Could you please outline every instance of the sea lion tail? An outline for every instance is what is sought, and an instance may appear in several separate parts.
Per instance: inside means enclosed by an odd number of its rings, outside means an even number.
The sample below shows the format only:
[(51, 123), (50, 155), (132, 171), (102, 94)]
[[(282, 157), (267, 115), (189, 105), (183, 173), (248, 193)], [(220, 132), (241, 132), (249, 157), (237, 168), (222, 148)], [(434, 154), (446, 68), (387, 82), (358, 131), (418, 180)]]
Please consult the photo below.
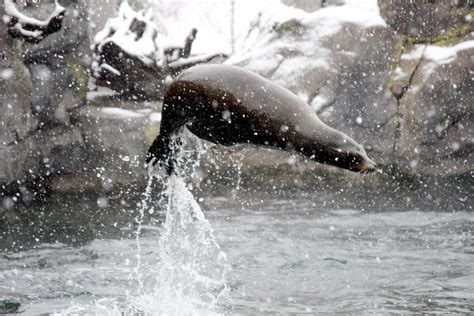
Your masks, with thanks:
[(155, 166), (157, 163), (166, 170), (167, 175), (173, 174), (174, 170), (174, 164), (175, 164), (172, 151), (170, 147), (170, 141), (169, 137), (158, 136), (148, 150), (146, 157), (146, 163)]

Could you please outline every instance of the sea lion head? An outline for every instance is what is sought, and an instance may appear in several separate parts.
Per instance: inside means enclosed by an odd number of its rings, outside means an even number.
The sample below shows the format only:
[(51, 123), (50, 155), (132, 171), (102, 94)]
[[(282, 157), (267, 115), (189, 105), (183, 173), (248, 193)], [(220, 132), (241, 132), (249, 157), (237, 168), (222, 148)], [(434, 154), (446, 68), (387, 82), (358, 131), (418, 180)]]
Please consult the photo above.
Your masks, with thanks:
[(342, 168), (348, 169), (348, 170), (364, 174), (372, 173), (378, 170), (375, 162), (369, 158), (364, 148), (347, 135), (343, 135), (343, 146), (337, 146), (335, 150), (336, 152), (335, 161), (335, 165)]
[(376, 163), (369, 158), (363, 147), (350, 137), (342, 133), (327, 126), (325, 126), (323, 133), (318, 133), (317, 137), (312, 136), (312, 142), (310, 146), (310, 156), (306, 150), (305, 154), (314, 160), (321, 163), (332, 165), (337, 167), (364, 174), (371, 173), (378, 170)]

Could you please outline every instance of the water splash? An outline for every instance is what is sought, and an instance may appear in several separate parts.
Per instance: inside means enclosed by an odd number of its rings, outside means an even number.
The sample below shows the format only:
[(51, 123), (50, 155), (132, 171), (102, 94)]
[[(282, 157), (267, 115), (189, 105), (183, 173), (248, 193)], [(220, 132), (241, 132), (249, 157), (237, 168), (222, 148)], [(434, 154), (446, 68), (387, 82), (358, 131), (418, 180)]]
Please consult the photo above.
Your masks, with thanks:
[(134, 305), (138, 310), (153, 314), (184, 315), (217, 313), (218, 303), (227, 299), (227, 287), (225, 281), (225, 277), (227, 270), (227, 257), (221, 250), (214, 236), (213, 230), (193, 196), (187, 188), (183, 179), (175, 175), (169, 178), (167, 191), (168, 203), (164, 228), (158, 244), (160, 260), (160, 267), (158, 271), (156, 284), (148, 293), (144, 293), (135, 299)]
[(237, 152), (239, 153), (236, 153), (236, 161), (237, 175), (237, 179), (235, 187), (231, 192), (233, 200), (238, 198), (238, 194), (240, 190), (241, 183), (242, 177), (242, 162), (244, 158), (243, 154), (241, 152)]
[[(203, 150), (199, 142), (185, 133), (179, 141), (180, 150), (175, 152), (177, 159), (175, 170), (177, 174), (166, 178), (161, 174), (162, 170), (152, 170), (136, 218), (137, 228), (135, 232), (136, 254), (136, 265), (130, 272), (130, 289), (124, 289), (125, 297), (102, 298), (88, 305), (72, 306), (61, 312), (66, 314), (77, 313), (140, 315), (217, 315), (221, 313), (222, 306), (230, 302), (226, 280), (226, 275), (229, 269), (226, 255), (221, 249), (214, 235), (214, 231), (190, 190), (191, 183), (199, 180), (197, 169)], [(161, 202), (166, 203), (166, 218), (164, 224), (159, 228), (160, 236), (156, 240), (156, 247), (148, 247), (146, 255), (142, 253), (142, 231), (146, 215), (155, 213), (154, 208)], [(155, 181), (160, 181), (165, 190), (155, 195), (153, 189)], [(147, 237), (147, 243), (154, 242)]]
[(136, 266), (134, 270), (134, 274), (136, 279), (138, 283), (138, 292), (140, 293), (144, 291), (143, 282), (143, 277), (141, 272), (142, 268), (142, 259), (141, 248), (140, 237), (142, 230), (142, 226), (144, 219), (146, 210), (150, 209), (151, 205), (152, 196), (151, 194), (154, 175), (151, 175), (148, 180), (146, 188), (143, 199), (139, 207), (139, 213), (136, 219), (137, 227), (135, 234), (135, 241), (137, 249), (136, 259), (137, 261)]
[[(213, 230), (186, 184), (184, 177), (192, 180), (197, 178), (196, 171), (203, 148), (191, 137), (184, 135), (180, 145), (181, 150), (175, 153), (177, 158), (176, 167), (176, 174), (166, 180), (166, 193), (167, 199), (166, 218), (158, 244), (159, 257), (156, 263), (149, 266), (144, 267), (139, 259), (137, 263), (139, 295), (132, 299), (132, 304), (136, 310), (152, 314), (180, 315), (213, 314), (218, 312), (219, 304), (228, 300), (228, 290), (225, 280), (225, 276), (228, 270), (227, 259), (216, 240)], [(148, 197), (151, 191), (147, 188), (145, 196), (139, 217), (139, 223), (142, 223), (144, 211), (149, 205)], [(140, 231), (137, 230), (138, 260), (140, 257)]]

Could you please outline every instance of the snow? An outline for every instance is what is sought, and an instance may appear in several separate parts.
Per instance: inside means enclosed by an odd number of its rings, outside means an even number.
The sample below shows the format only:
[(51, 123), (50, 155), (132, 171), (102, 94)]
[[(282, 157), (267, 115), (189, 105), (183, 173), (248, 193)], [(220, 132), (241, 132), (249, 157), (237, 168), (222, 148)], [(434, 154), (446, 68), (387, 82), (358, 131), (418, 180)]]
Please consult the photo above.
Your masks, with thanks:
[[(153, 13), (140, 11), (136, 13), (125, 1), (121, 4), (118, 17), (110, 19), (103, 30), (96, 35), (94, 42), (102, 46), (108, 42), (113, 41), (131, 55), (136, 56), (147, 65), (161, 60), (162, 50), (167, 47), (181, 47), (192, 28), (197, 28), (198, 32), (193, 45), (192, 54), (199, 54), (232, 53), (233, 46), (236, 53), (228, 63), (238, 63), (242, 60), (248, 59), (246, 54), (250, 53), (254, 56), (265, 55), (268, 51), (269, 47), (262, 45), (273, 36), (272, 29), (277, 25), (300, 23), (310, 29), (316, 29), (317, 35), (316, 41), (320, 38), (336, 33), (343, 27), (344, 23), (356, 23), (365, 27), (386, 25), (379, 13), (376, 0), (346, 0), (344, 5), (323, 8), (311, 13), (282, 4), (279, 0), (235, 0), (234, 14), (232, 15), (231, 1), (213, 0), (207, 0), (204, 6), (200, 1), (178, 0), (156, 0), (148, 2)], [(136, 34), (129, 31), (130, 22), (134, 19), (146, 22), (149, 26), (140, 40), (136, 41)], [(269, 56), (265, 59), (257, 58), (262, 65), (252, 65), (252, 68), (268, 68), (281, 62), (282, 56)], [(232, 20), (234, 20), (234, 40), (232, 44)], [(321, 68), (327, 68), (331, 66), (321, 64)], [(323, 63), (325, 55), (321, 58), (318, 63)], [(151, 35), (156, 32), (156, 39)], [(307, 50), (303, 46), (299, 50)], [(300, 47), (305, 43), (299, 42)], [(314, 51), (314, 47), (308, 50)], [(114, 69), (108, 69), (115, 73)]]
[[(105, 69), (118, 76), (120, 76), (121, 73), (118, 70), (106, 63), (102, 63), (100, 66), (101, 69)], [(98, 65), (98, 63), (94, 62), (93, 66)], [(98, 67), (94, 67), (92, 68), (96, 68)]]
[[(232, 18), (230, 1), (214, 0), (207, 0), (204, 5), (201, 1), (178, 0), (153, 0), (152, 6), (159, 31), (159, 42), (169, 46), (182, 46), (184, 39), (192, 28), (198, 28), (197, 38), (193, 44), (193, 53), (225, 53), (230, 54), (232, 50), (231, 38)], [(234, 28), (235, 38), (234, 44), (236, 51), (240, 50), (243, 46), (251, 32), (251, 24), (257, 21), (258, 16), (264, 12), (268, 23), (272, 18), (280, 20), (290, 18), (298, 12), (304, 13), (303, 11), (281, 4), (279, 0), (235, 0)]]
[(124, 119), (135, 118), (143, 117), (144, 115), (138, 113), (133, 111), (120, 108), (116, 107), (105, 107), (100, 110), (100, 112), (105, 115), (103, 116), (114, 118), (120, 118)]
[(406, 60), (410, 60), (424, 58), (433, 61), (438, 64), (446, 64), (452, 62), (457, 56), (457, 54), (464, 50), (474, 48), (474, 40), (470, 40), (462, 42), (450, 47), (445, 47), (434, 45), (416, 45), (415, 49), (406, 54), (402, 55), (402, 59)]
[(454, 60), (459, 52), (469, 49), (474, 48), (474, 39), (469, 41), (465, 41), (457, 44), (451, 47), (443, 47), (432, 45), (427, 46), (426, 50), (424, 54), (424, 57), (434, 61), (439, 64), (444, 64), (449, 63)]
[[(310, 26), (317, 24), (321, 36), (331, 35), (339, 30), (344, 23), (356, 23), (364, 27), (381, 26), (387, 25), (380, 15), (376, 0), (346, 0), (343, 6), (332, 6), (320, 9), (312, 13), (308, 13), (302, 10), (282, 4), (279, 0), (235, 0), (234, 18), (235, 22), (234, 27), (235, 38), (234, 45), (236, 51), (242, 50), (253, 44), (256, 36), (254, 30), (264, 27), (270, 27), (292, 20), (299, 21)], [(231, 45), (232, 14), (230, 1), (214, 0), (207, 0), (204, 6), (201, 1), (178, 0), (155, 0), (151, 3), (154, 13), (155, 19), (159, 32), (158, 38), (160, 43), (171, 46), (180, 46), (190, 30), (194, 27), (198, 29), (197, 38), (193, 45), (193, 53), (214, 53), (218, 52), (231, 53)]]
[(402, 60), (412, 60), (419, 59), (423, 56), (425, 49), (426, 46), (424, 45), (415, 45), (414, 48), (407, 53), (404, 53), (401, 57)]
[(53, 17), (58, 15), (65, 11), (65, 8), (60, 5), (56, 0), (55, 3), (55, 9), (48, 19), (44, 21), (29, 17), (20, 12), (17, 8), (13, 0), (5, 0), (4, 3), (5, 13), (10, 16), (17, 18), (19, 23), (26, 24), (33, 24), (42, 27), (44, 27), (48, 25)]
[[(39, 30), (29, 30), (24, 28), (23, 24), (27, 24), (34, 25), (40, 27), (46, 27), (50, 23), (52, 19), (58, 16), (64, 12), (65, 8), (60, 5), (57, 0), (55, 0), (55, 8), (52, 14), (44, 21), (39, 20), (25, 15), (18, 10), (14, 1), (12, 0), (5, 0), (4, 3), (5, 14), (9, 16), (17, 19), (18, 21), (14, 26), (23, 36), (27, 37), (42, 38), (43, 32)], [(3, 17), (4, 22), (7, 18)], [(7, 22), (10, 22), (9, 18)]]
[(150, 121), (155, 122), (161, 122), (162, 116), (160, 112), (154, 112), (149, 115), (149, 117)]
[[(319, 9), (311, 14), (285, 5), (276, 1), (270, 10), (266, 10), (258, 13), (259, 19), (252, 22), (257, 27), (245, 37), (241, 49), (226, 62), (232, 64), (244, 64), (253, 70), (262, 73), (260, 70), (276, 68), (286, 56), (278, 56), (279, 51), (292, 55), (301, 55), (308, 57), (307, 53), (312, 54), (311, 59), (306, 58), (305, 63), (310, 62), (319, 65), (313, 65), (324, 71), (334, 67), (328, 61), (332, 50), (325, 47), (321, 42), (326, 38), (339, 32), (348, 23), (356, 24), (364, 28), (377, 26), (386, 27), (386, 23), (380, 15), (377, 0), (359, 0), (355, 1), (347, 0), (345, 4), (340, 6), (331, 6)], [(275, 27), (280, 28), (285, 25), (300, 25), (304, 33), (296, 35), (301, 38), (295, 43), (293, 34), (279, 40), (275, 40), (275, 36), (282, 36), (281, 32), (275, 31)], [(301, 67), (296, 64), (296, 68)], [(289, 60), (295, 59), (294, 56)]]
[(381, 16), (379, 10), (378, 5), (376, 0), (346, 0), (345, 4), (341, 6), (335, 6), (323, 8), (308, 15), (302, 22), (307, 25), (318, 28), (318, 32), (320, 37), (329, 36), (338, 32), (345, 23), (350, 23), (357, 24), (365, 28), (377, 26), (386, 26), (385, 22)]
[(311, 106), (315, 112), (318, 112), (328, 101), (329, 100), (325, 97), (321, 95), (318, 95), (312, 100), (311, 105)]
[(0, 70), (0, 78), (4, 80), (9, 80), (13, 78), (14, 76), (14, 70), (11, 68), (5, 68), (7, 69)]
[(91, 90), (87, 92), (87, 100), (89, 101), (93, 101), (99, 98), (104, 97), (110, 97), (115, 95), (118, 93), (113, 90), (106, 87), (104, 87), (98, 86), (95, 91)]
[[(98, 46), (99, 52), (105, 44), (112, 42), (119, 46), (128, 54), (138, 58), (147, 65), (151, 65), (156, 63), (157, 57), (158, 47), (156, 39), (157, 32), (157, 28), (155, 24), (152, 20), (152, 11), (145, 12), (141, 11), (137, 12), (132, 9), (127, 2), (123, 2), (120, 6), (119, 13), (117, 17), (108, 20), (103, 30), (96, 34), (94, 38), (94, 44)], [(139, 39), (136, 33), (130, 31), (130, 26), (134, 21), (143, 22), (146, 26), (142, 35)]]

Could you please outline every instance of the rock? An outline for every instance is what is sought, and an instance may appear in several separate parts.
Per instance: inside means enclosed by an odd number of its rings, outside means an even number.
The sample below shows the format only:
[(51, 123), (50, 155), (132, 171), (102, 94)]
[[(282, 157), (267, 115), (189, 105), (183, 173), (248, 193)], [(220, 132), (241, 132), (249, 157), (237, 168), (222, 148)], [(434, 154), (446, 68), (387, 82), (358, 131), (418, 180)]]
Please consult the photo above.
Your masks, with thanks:
[(313, 12), (322, 7), (322, 0), (282, 0), (282, 3), (299, 8), (308, 12)]
[(137, 183), (144, 184), (147, 173), (144, 163), (144, 154), (158, 132), (160, 115), (150, 109), (132, 110), (122, 109), (118, 107), (98, 107), (90, 105), (77, 110), (75, 117), (82, 131), (86, 156), (82, 157), (77, 175), (82, 178), (84, 173), (91, 179), (90, 183), (98, 183), (102, 186), (132, 185)]
[[(33, 76), (33, 93), (39, 96), (32, 99), (32, 108), (36, 111), (45, 111), (40, 114), (41, 125), (70, 124), (69, 112), (74, 108), (85, 104), (86, 98), (89, 66), (91, 59), (88, 29), (89, 25), (88, 18), (88, 1), (80, 0), (65, 0), (60, 2), (65, 8), (66, 12), (61, 31), (51, 35), (35, 45), (25, 45), (25, 61)], [(41, 19), (49, 13), (55, 5), (49, 1), (39, 1), (26, 7), (26, 13)]]
[[(24, 177), (25, 175), (24, 170), (21, 166), (21, 158), (24, 154), (17, 150), (16, 145), (30, 135), (36, 128), (36, 121), (31, 114), (30, 104), (31, 88), (31, 81), (29, 72), (20, 59), (20, 54), (19, 43), (8, 36), (5, 24), (0, 23), (0, 44), (2, 44), (2, 50), (0, 53), (0, 110), (2, 114), (0, 122), (0, 162), (0, 184), (11, 182)], [(3, 3), (0, 9), (0, 15), (3, 15)]]
[(24, 138), (36, 128), (36, 120), (32, 117), (30, 108), (31, 86), (31, 81), (29, 72), (18, 56), (18, 51), (13, 47), (8, 47), (3, 52), (3, 58), (0, 59), (0, 109), (2, 114), (2, 118), (0, 122), (0, 134), (1, 146), (5, 146), (19, 140)]
[(50, 99), (53, 94), (53, 90), (54, 86), (52, 72), (48, 66), (39, 64), (40, 65), (30, 65), (29, 69), (30, 71), (31, 78), (33, 90), (31, 94), (31, 109), (33, 113), (37, 115), (42, 122), (49, 122), (50, 118), (54, 117), (54, 109), (51, 104)]
[(59, 174), (75, 173), (81, 164), (82, 157), (84, 156), (82, 136), (77, 128), (70, 128), (58, 127), (45, 131), (39, 131), (32, 135), (22, 140), (3, 147), (0, 153), (0, 158), (3, 162), (0, 172), (0, 183), (15, 183), (20, 185), (24, 183), (33, 183), (37, 181), (42, 181), (47, 177)]
[[(362, 29), (354, 26), (344, 28), (343, 34), (336, 34), (329, 40), (338, 43), (345, 43), (351, 38), (360, 38), (350, 47), (346, 47), (343, 51), (337, 50), (332, 58), (334, 64), (339, 65), (338, 73), (329, 86), (330, 92), (328, 99), (325, 104), (319, 105), (317, 111), (322, 120), (329, 125), (341, 130), (363, 144), (370, 156), (380, 164), (387, 166), (394, 162), (390, 158), (394, 148), (396, 124), (392, 119), (398, 110), (396, 102), (392, 95), (388, 93), (386, 88), (391, 69), (392, 48), (396, 40), (389, 30), (382, 27), (374, 27)], [(352, 55), (356, 58), (348, 58), (342, 54)]]
[(3, 314), (12, 314), (19, 313), (22, 311), (20, 309), (21, 305), (22, 304), (14, 301), (3, 299), (0, 302), (0, 313)]
[[(85, 93), (87, 74), (78, 67), (73, 59), (79, 51), (81, 46), (78, 41), (71, 41), (64, 44), (75, 54), (67, 55), (65, 48), (57, 44), (67, 32), (61, 31), (64, 35), (52, 34), (50, 29), (45, 30), (44, 36), (27, 44), (11, 38), (7, 33), (3, 23), (1, 23), (0, 34), (0, 42), (5, 44), (0, 61), (0, 106), (3, 114), (0, 124), (0, 158), (2, 162), (0, 169), (0, 183), (3, 188), (10, 187), (21, 188), (26, 183), (41, 182), (50, 175), (76, 172), (76, 166), (82, 154), (82, 137), (77, 127), (68, 127), (48, 123), (57, 121), (50, 118), (58, 115), (58, 109), (76, 105), (85, 101)], [(36, 1), (32, 6), (38, 10), (36, 17), (40, 20), (48, 17), (54, 8), (54, 4), (39, 5)], [(68, 21), (69, 32), (81, 33), (74, 21)], [(76, 15), (70, 6), (70, 12), (66, 15), (69, 19)], [(30, 66), (32, 76), (24, 63), (25, 59)], [(26, 16), (32, 12), (25, 12)], [(76, 40), (82, 40), (78, 36)], [(2, 196), (6, 193), (2, 190)]]
[(461, 33), (467, 34), (472, 28), (472, 12), (472, 2), (468, 1), (444, 1), (440, 0), (428, 1), (379, 0), (380, 13), (390, 27), (401, 34), (415, 37), (419, 39), (431, 42), (437, 37), (444, 36), (450, 36)]
[(474, 145), (474, 125), (473, 117), (474, 83), (472, 79), (472, 69), (474, 69), (474, 37), (469, 40), (450, 47), (440, 47), (432, 45), (418, 45), (401, 57), (418, 63), (418, 67), (412, 72), (412, 79), (405, 93), (400, 100), (400, 115), (399, 138), (397, 144), (396, 156), (405, 172), (412, 174), (417, 173), (432, 175), (448, 175), (469, 173), (474, 165), (473, 151)]

